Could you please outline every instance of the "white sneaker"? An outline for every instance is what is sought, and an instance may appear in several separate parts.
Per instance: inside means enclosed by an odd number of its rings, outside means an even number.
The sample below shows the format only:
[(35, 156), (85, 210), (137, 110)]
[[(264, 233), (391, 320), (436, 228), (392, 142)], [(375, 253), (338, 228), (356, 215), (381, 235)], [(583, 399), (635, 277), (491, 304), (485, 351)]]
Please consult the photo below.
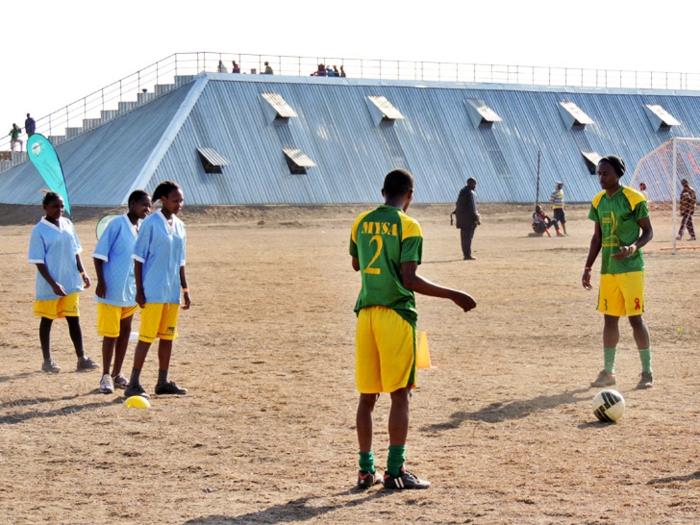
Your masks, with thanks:
[(99, 388), (99, 392), (105, 394), (109, 394), (114, 393), (114, 386), (112, 378), (109, 374), (106, 374), (101, 377)]

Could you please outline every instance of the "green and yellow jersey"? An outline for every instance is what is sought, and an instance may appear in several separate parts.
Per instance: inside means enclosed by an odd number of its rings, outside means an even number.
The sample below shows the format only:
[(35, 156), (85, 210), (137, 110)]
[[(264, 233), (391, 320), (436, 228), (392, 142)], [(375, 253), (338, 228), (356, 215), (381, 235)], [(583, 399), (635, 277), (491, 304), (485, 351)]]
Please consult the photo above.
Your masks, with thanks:
[(588, 217), (600, 225), (602, 233), (602, 255), (601, 274), (617, 274), (644, 270), (644, 262), (641, 250), (637, 250), (632, 256), (619, 260), (613, 258), (612, 256), (619, 251), (619, 247), (633, 244), (638, 238), (640, 234), (640, 228), (638, 221), (643, 218), (649, 217), (648, 206), (644, 194), (623, 185), (616, 193), (609, 197), (604, 189), (594, 197)]
[(362, 281), (362, 287), (355, 306), (356, 314), (363, 308), (371, 306), (384, 306), (394, 310), (415, 328), (417, 318), (414, 293), (403, 286), (400, 273), (400, 264), (406, 262), (415, 262), (420, 264), (422, 255), (422, 231), (418, 222), (404, 213), (400, 208), (383, 205), (373, 210), (364, 212), (357, 216), (352, 227), (349, 254), (358, 259)]

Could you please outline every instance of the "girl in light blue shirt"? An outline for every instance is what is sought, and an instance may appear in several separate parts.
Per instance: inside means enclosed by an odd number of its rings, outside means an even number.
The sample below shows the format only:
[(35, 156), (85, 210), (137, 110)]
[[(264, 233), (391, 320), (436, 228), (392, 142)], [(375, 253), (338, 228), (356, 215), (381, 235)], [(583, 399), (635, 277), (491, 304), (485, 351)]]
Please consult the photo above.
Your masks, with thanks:
[(94, 369), (98, 365), (84, 354), (82, 333), (79, 320), (79, 293), (90, 286), (90, 279), (84, 270), (80, 256), (82, 248), (72, 222), (63, 216), (64, 202), (59, 194), (52, 192), (47, 192), (43, 200), (44, 216), (32, 230), (29, 247), (29, 262), (37, 266), (34, 315), (41, 318), (39, 332), (43, 358), (42, 371), (50, 373), (57, 373), (61, 370), (52, 357), (50, 347), (50, 336), (53, 320), (65, 317), (68, 324), (69, 332), (77, 357), (77, 371)]
[(155, 339), (159, 339), (158, 357), (159, 361), (158, 381), (155, 388), (156, 395), (184, 395), (188, 391), (167, 379), (173, 342), (177, 335), (177, 321), (179, 312), (181, 288), (184, 302), (183, 309), (189, 309), (191, 302), (185, 272), (185, 248), (186, 236), (184, 223), (176, 216), (183, 207), (184, 198), (182, 190), (176, 182), (164, 181), (159, 184), (152, 195), (153, 202), (161, 200), (162, 208), (148, 216), (141, 225), (133, 252), (136, 288), (136, 302), (142, 309), (138, 343), (135, 352), (134, 363), (128, 387), (125, 392), (126, 397), (137, 395), (148, 397), (140, 382), (140, 374), (150, 346)]
[[(135, 190), (128, 198), (128, 212), (111, 220), (99, 238), (93, 254), (93, 258), (98, 281), (95, 292), (97, 297), (97, 321), (98, 335), (102, 337), (102, 351), (103, 371), (99, 386), (99, 392), (107, 394), (113, 393), (115, 388), (126, 388), (128, 381), (121, 373), (121, 369), (129, 341), (133, 316), (137, 308), (135, 296), (134, 262), (132, 256), (140, 224), (150, 211), (151, 205), (150, 195), (142, 190)], [(111, 361), (114, 354), (114, 364), (110, 374)]]

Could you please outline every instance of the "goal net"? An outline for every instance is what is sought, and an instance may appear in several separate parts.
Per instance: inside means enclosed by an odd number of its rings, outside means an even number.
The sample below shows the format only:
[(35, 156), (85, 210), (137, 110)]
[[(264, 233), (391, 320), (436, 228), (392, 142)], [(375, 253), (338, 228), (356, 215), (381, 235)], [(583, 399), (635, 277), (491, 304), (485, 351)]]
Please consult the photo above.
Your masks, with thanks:
[(679, 199), (682, 188), (681, 181), (686, 178), (692, 187), (697, 187), (697, 183), (700, 179), (700, 138), (673, 138), (659, 146), (641, 158), (636, 167), (630, 182), (631, 186), (636, 189), (640, 189), (647, 195), (650, 209), (670, 213), (672, 229), (672, 249), (675, 254), (677, 246), (676, 238), (680, 224), (679, 207)]

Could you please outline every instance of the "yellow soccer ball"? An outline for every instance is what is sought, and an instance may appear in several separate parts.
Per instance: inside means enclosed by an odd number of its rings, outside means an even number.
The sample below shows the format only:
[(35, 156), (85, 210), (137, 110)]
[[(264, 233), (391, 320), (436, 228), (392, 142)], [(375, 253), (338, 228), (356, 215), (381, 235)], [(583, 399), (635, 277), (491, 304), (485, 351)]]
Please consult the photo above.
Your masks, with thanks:
[(138, 395), (134, 395), (126, 399), (124, 402), (125, 407), (130, 408), (148, 409), (151, 406), (149, 400), (142, 396)]

